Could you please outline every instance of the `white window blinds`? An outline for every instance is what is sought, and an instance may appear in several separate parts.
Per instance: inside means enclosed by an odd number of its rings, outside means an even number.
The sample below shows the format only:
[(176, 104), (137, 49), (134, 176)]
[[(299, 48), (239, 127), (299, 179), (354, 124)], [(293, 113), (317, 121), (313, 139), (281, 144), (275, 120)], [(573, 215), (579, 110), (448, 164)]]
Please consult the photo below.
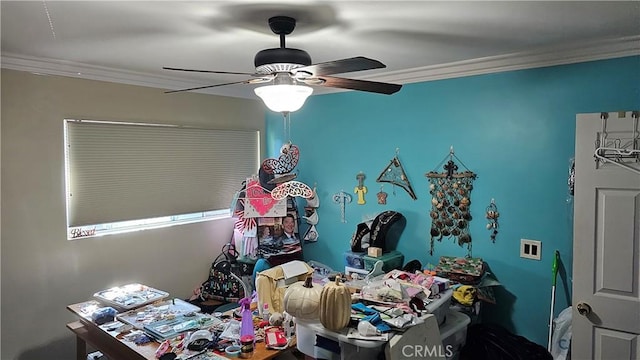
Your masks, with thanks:
[(71, 227), (224, 209), (228, 208), (235, 192), (246, 178), (257, 171), (259, 164), (259, 132), (186, 128), (181, 127), (66, 120), (68, 223)]

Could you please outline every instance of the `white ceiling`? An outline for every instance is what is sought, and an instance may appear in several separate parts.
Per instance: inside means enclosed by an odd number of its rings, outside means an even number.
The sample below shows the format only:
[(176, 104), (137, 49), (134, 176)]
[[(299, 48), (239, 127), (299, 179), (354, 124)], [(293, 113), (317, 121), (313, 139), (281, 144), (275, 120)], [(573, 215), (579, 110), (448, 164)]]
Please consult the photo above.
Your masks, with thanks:
[[(520, 1), (498, 2), (474, 1), (241, 1), (9, 1), (1, 0), (2, 67), (6, 68), (158, 87), (165, 90), (245, 80), (243, 75), (194, 74), (162, 70), (163, 66), (198, 69), (254, 73), (253, 58), (259, 50), (279, 47), (279, 38), (268, 28), (267, 19), (272, 16), (284, 15), (296, 18), (299, 24), (286, 41), (286, 46), (306, 50), (316, 63), (363, 55), (384, 62), (388, 68), (343, 74), (339, 76), (368, 80), (405, 83), (495, 71), (557, 64), (630, 55), (640, 53), (640, 1), (605, 2), (583, 1)], [(233, 85), (209, 89), (207, 93), (254, 99), (253, 85)]]

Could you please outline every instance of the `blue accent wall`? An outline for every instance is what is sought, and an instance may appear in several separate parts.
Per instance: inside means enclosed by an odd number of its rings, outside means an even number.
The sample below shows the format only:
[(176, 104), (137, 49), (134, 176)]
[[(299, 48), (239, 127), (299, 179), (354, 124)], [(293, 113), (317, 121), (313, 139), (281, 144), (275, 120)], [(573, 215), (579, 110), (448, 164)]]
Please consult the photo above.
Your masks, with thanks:
[[(358, 223), (385, 210), (400, 211), (408, 220), (397, 247), (405, 256), (405, 262), (416, 259), (425, 264), (436, 264), (441, 255), (465, 256), (467, 251), (448, 238), (436, 243), (434, 256), (429, 256), (430, 196), (425, 172), (443, 170), (436, 167), (447, 157), (451, 145), (462, 164), (478, 175), (472, 193), (470, 232), (473, 240), (472, 256), (483, 258), (503, 287), (497, 290), (497, 304), (484, 306), (482, 310), (483, 321), (495, 321), (530, 340), (546, 346), (551, 294), (552, 261), (555, 250), (560, 251), (561, 261), (558, 279), (555, 310), (556, 315), (570, 304), (572, 271), (572, 203), (567, 184), (570, 161), (574, 155), (576, 114), (639, 109), (640, 105), (640, 56), (418, 83), (405, 85), (399, 93), (389, 96), (359, 92), (348, 92), (311, 97), (300, 111), (291, 114), (289, 131), (285, 131), (282, 114), (267, 113), (267, 147), (269, 156), (277, 156), (283, 142), (290, 140), (300, 148), (301, 159), (297, 168), (298, 179), (311, 186), (316, 183), (320, 200), (318, 231), (320, 241), (304, 246), (305, 259), (318, 261), (337, 270), (344, 269), (343, 253), (348, 250), (351, 237)], [(413, 201), (402, 188), (385, 183), (384, 191), (388, 193), (387, 205), (378, 205), (375, 195), (382, 185), (376, 179), (397, 152), (417, 196)], [(542, 261), (519, 258), (520, 238), (542, 241)], [(491, 241), (484, 214), (492, 198), (499, 209), (499, 233), (495, 242)], [(332, 195), (342, 190), (351, 194), (354, 200), (346, 206), (346, 224), (340, 221), (340, 207), (332, 201)], [(369, 189), (365, 205), (357, 205), (354, 191), (360, 170), (366, 174), (365, 186)]]

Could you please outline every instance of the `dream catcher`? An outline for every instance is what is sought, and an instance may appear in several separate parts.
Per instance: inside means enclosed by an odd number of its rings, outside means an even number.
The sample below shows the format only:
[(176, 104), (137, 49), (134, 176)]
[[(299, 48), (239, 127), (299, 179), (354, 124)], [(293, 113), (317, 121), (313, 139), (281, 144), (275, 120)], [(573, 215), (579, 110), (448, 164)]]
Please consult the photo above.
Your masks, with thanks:
[[(396, 154), (387, 167), (383, 170), (379, 176), (376, 181), (379, 182), (386, 182), (400, 187), (407, 191), (410, 196), (415, 201), (417, 198), (413, 189), (408, 179), (400, 161), (398, 157), (399, 149), (396, 149)], [(384, 202), (386, 205), (386, 193), (384, 196)], [(382, 193), (382, 187), (381, 190)]]
[[(471, 236), (469, 232), (469, 222), (472, 218), (470, 214), (470, 197), (476, 175), (465, 166), (455, 155), (452, 147), (448, 155), (435, 169), (444, 168), (443, 172), (432, 171), (425, 174), (429, 182), (429, 192), (431, 196), (431, 208), (430, 215), (432, 222), (430, 233), (431, 238), (430, 247), (430, 255), (433, 255), (435, 240), (440, 241), (445, 237), (452, 238), (461, 246), (467, 245), (468, 256), (471, 256)], [(464, 168), (460, 173), (458, 163)]]

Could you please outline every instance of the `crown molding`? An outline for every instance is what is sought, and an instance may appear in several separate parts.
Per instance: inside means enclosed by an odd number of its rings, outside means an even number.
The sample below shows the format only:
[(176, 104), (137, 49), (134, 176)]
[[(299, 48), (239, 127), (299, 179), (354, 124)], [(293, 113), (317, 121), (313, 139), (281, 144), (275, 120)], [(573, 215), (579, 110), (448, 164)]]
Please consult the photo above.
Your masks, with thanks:
[[(620, 38), (553, 48), (502, 55), (395, 71), (386, 72), (366, 77), (371, 80), (405, 84), (500, 72), (592, 61), (636, 55), (640, 55), (640, 35)], [(2, 68), (47, 75), (55, 75), (157, 88), (174, 89), (192, 87), (194, 83), (177, 78), (91, 65), (74, 62), (24, 56), (4, 52), (0, 58)], [(226, 96), (247, 97), (241, 93)], [(249, 96), (254, 99), (252, 92)]]
[(576, 44), (571, 46), (555, 47), (482, 58), (390, 72), (368, 78), (372, 80), (405, 84), (492, 73), (560, 65), (616, 58), (636, 55), (640, 55), (640, 35), (627, 37)]
[(193, 82), (188, 82), (178, 78), (145, 73), (86, 64), (77, 62), (44, 58), (27, 56), (10, 53), (3, 53), (0, 59), (2, 68), (28, 72), (40, 75), (52, 75), (110, 82), (141, 86), (157, 88), (164, 88), (168, 89), (177, 88), (184, 88), (193, 86)]

